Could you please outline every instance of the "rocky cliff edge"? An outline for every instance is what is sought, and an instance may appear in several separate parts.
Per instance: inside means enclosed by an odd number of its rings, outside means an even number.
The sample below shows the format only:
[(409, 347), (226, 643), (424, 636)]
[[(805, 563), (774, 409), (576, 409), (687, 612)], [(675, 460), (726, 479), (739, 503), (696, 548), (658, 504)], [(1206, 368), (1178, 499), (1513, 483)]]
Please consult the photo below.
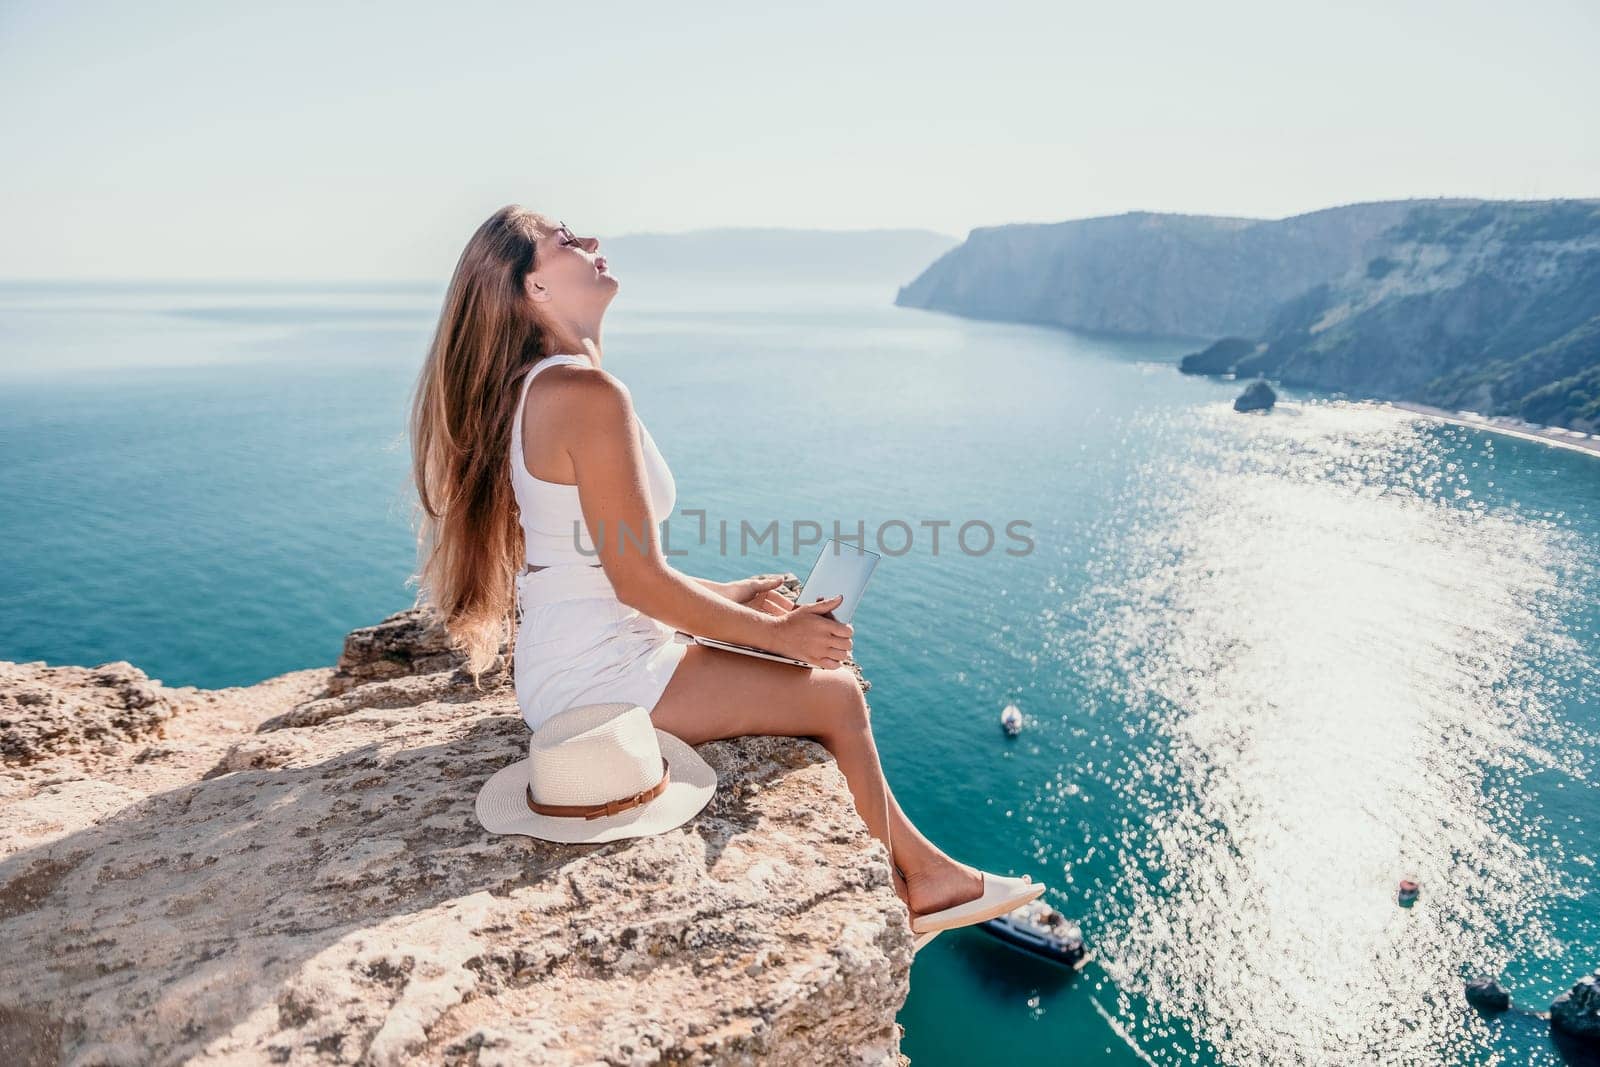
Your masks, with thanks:
[(754, 736), (698, 746), (720, 778), (712, 803), (685, 826), (658, 836), (580, 847), (484, 833), (472, 813), (477, 788), (497, 769), (525, 755), (527, 732), (504, 674), (471, 688), (430, 615), (411, 610), (349, 635), (340, 663), (224, 690), (167, 687), (123, 661), (90, 668), (0, 663), (0, 944), (0, 1062), (8, 1064), (270, 1063), (274, 1064), (815, 1063), (905, 1064), (895, 1017), (908, 991), (912, 936), (881, 845), (866, 832), (832, 756), (812, 740)]

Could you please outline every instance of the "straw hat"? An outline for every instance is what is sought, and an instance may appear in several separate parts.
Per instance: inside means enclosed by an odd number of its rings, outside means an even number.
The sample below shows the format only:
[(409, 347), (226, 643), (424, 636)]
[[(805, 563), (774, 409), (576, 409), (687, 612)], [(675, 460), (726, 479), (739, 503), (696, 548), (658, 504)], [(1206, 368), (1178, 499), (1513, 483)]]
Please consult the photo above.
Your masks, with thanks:
[(718, 784), (715, 772), (689, 744), (655, 726), (641, 705), (620, 702), (577, 705), (551, 716), (530, 736), (529, 756), (495, 773), (481, 788), (474, 807), (480, 823), (491, 833), (524, 835), (564, 843), (591, 843), (658, 834), (684, 824), (708, 804)]

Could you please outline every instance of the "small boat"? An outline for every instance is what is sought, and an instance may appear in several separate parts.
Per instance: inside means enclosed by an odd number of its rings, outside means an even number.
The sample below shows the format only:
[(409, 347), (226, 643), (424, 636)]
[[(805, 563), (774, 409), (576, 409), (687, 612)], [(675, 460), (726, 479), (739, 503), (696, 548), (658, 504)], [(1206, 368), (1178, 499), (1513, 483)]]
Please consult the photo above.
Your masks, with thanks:
[(1080, 926), (1049, 905), (1040, 896), (1009, 913), (977, 924), (980, 929), (1004, 942), (1030, 954), (1069, 967), (1075, 971), (1080, 970), (1092, 955), (1086, 948)]
[(1420, 885), (1413, 879), (1402, 879), (1399, 883), (1397, 895), (1397, 902), (1404, 907), (1409, 907), (1417, 900), (1420, 893)]
[(1013, 704), (1007, 704), (1001, 712), (1000, 721), (1003, 728), (1008, 735), (1015, 736), (1019, 734), (1022, 728), (1023, 720), (1020, 710)]

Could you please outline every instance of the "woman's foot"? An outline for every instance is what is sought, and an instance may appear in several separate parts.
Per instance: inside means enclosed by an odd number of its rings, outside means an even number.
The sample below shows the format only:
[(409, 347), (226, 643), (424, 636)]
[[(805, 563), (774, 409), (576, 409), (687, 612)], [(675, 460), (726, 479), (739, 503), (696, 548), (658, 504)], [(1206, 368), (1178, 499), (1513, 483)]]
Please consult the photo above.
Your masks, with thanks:
[[(911, 911), (909, 900), (909, 891), (904, 877), (897, 865), (891, 864), (892, 872), (896, 893), (907, 907), (908, 913), (908, 918), (914, 917), (915, 913)], [(913, 935), (913, 955), (938, 935), (938, 931)]]
[(907, 891), (907, 906), (914, 915), (926, 914), (977, 899), (983, 893), (984, 885), (979, 870), (949, 859), (911, 873), (905, 880)]

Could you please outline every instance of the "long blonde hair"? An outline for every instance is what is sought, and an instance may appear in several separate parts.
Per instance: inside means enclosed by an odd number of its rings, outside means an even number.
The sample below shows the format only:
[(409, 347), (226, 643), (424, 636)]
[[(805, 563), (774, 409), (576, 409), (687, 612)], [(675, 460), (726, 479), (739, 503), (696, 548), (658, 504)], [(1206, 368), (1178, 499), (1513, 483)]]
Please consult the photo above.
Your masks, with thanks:
[(525, 555), (508, 465), (518, 392), (511, 387), (517, 376), (544, 356), (545, 332), (535, 318), (523, 282), (535, 265), (535, 237), (542, 229), (533, 213), (516, 204), (503, 207), (481, 224), (466, 244), (451, 278), (438, 324), (418, 379), (410, 416), (413, 477), (418, 496), (414, 526), (418, 542), (418, 572), (407, 581), (419, 585), (415, 607), (429, 600), (447, 629), (452, 647), (463, 654), (475, 688), (481, 688), (480, 675), (500, 662), (502, 643), (516, 638), (514, 581)]

